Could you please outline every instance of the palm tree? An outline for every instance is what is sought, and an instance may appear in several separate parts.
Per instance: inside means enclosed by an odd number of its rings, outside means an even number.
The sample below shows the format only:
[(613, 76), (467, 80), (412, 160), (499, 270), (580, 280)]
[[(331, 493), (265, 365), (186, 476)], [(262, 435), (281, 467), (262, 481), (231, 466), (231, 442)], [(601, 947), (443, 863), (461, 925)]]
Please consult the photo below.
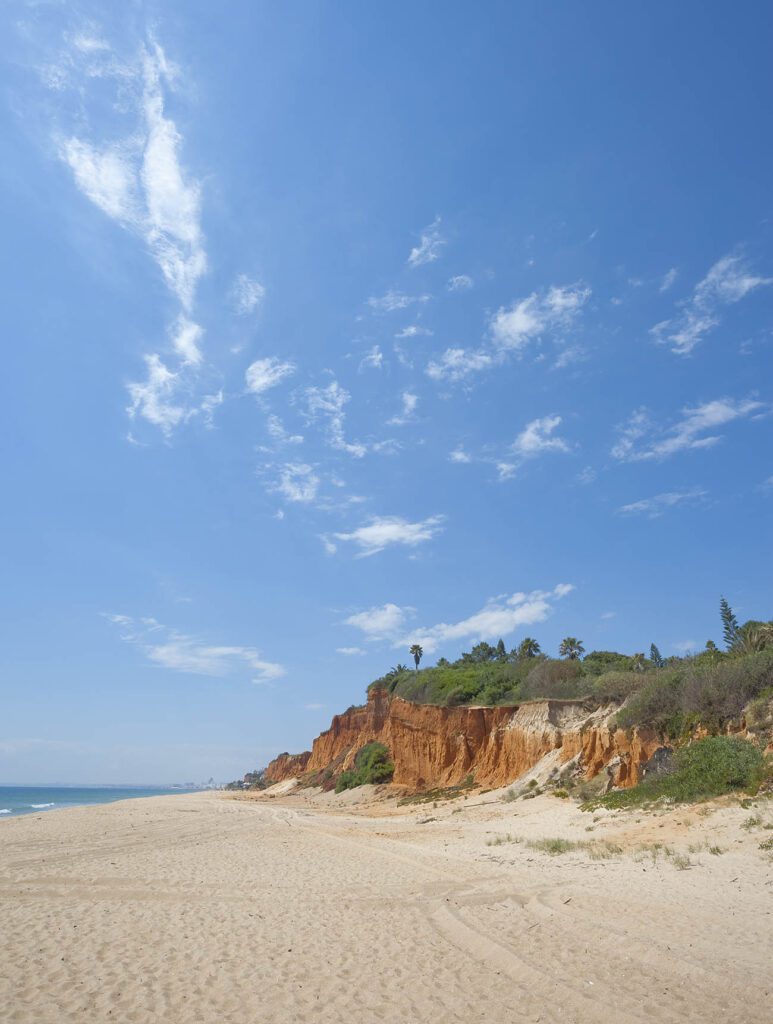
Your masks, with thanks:
[(560, 656), (572, 660), (580, 660), (585, 651), (582, 641), (572, 637), (567, 637), (561, 641), (559, 652)]
[(744, 655), (759, 652), (769, 646), (773, 646), (773, 623), (750, 621), (737, 629), (731, 648), (731, 653)]
[(542, 652), (539, 643), (534, 639), (528, 636), (522, 640), (517, 649), (517, 655), (518, 659), (527, 659), (536, 657)]
[(413, 644), (410, 648), (409, 653), (413, 656), (415, 663), (416, 671), (418, 671), (419, 664), (423, 655), (423, 648), (418, 644)]

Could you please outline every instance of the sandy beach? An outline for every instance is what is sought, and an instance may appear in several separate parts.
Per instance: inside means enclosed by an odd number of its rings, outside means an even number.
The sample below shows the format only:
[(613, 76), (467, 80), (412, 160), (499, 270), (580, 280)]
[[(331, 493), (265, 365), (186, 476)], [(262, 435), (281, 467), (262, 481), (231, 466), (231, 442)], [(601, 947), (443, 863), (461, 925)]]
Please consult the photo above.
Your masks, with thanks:
[[(574, 804), (547, 796), (507, 803), (496, 792), (440, 805), (406, 806), (326, 794), (253, 799), (204, 793), (144, 799), (20, 818), (0, 825), (1, 1020), (18, 1024), (293, 1022), (421, 1024), (432, 1021), (539, 1022), (769, 1022), (773, 995), (773, 860), (759, 845), (773, 834), (771, 801), (743, 809), (736, 800), (659, 813), (582, 813)], [(553, 836), (588, 844), (554, 855), (530, 844)]]

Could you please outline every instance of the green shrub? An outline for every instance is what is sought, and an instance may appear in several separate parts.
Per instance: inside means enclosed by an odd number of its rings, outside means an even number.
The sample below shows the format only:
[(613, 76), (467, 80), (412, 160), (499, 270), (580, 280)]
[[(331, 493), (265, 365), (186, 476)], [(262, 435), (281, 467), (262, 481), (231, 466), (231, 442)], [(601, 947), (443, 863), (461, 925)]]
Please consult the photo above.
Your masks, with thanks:
[(731, 791), (756, 789), (769, 769), (762, 753), (753, 743), (737, 737), (713, 736), (699, 740), (677, 751), (674, 758), (675, 770), (672, 774), (645, 780), (636, 787), (612, 792), (593, 801), (585, 807), (602, 806), (615, 808), (632, 807), (664, 798), (672, 802), (686, 802), (715, 797)]
[(589, 689), (587, 681), (583, 679), (582, 663), (572, 660), (560, 660), (546, 659), (535, 665), (530, 671), (522, 687), (522, 696), (528, 700), (541, 697), (557, 699), (578, 697), (586, 695)]
[(647, 686), (653, 678), (644, 673), (631, 671), (609, 671), (601, 674), (591, 681), (588, 690), (602, 702), (610, 702), (621, 703)]
[(363, 785), (390, 782), (394, 772), (394, 765), (389, 758), (389, 749), (384, 745), (376, 742), (372, 742), (362, 747), (355, 757), (354, 768), (342, 773), (337, 780), (335, 789), (336, 793)]

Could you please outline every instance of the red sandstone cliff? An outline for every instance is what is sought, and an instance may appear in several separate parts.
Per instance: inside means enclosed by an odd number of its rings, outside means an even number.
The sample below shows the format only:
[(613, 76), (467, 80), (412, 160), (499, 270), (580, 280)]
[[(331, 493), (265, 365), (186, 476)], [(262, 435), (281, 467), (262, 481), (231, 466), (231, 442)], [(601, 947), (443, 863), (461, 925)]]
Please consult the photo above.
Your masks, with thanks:
[(558, 751), (562, 765), (576, 756), (578, 769), (589, 779), (608, 766), (615, 784), (624, 787), (639, 782), (641, 767), (661, 744), (653, 734), (627, 733), (621, 730), (611, 731), (608, 724), (615, 707), (599, 708), (581, 700), (538, 700), (511, 707), (446, 707), (412, 703), (376, 690), (365, 705), (334, 717), (330, 728), (317, 737), (310, 752), (297, 755), (280, 755), (266, 770), (266, 780), (273, 782), (331, 769), (336, 773), (351, 766), (358, 750), (370, 741), (380, 741), (389, 748), (395, 765), (394, 783), (415, 789), (459, 784), (471, 773), (478, 785), (492, 787), (504, 786), (526, 773), (551, 751)]

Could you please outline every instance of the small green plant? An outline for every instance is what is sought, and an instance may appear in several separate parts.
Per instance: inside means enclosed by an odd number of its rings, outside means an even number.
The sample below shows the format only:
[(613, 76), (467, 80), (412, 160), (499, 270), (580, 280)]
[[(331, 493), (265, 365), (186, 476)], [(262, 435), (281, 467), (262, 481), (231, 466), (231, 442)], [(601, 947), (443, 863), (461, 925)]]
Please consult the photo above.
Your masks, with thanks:
[(744, 820), (741, 824), (741, 828), (748, 831), (754, 828), (759, 827), (762, 823), (762, 818), (758, 815), (753, 815)]
[(534, 789), (538, 787), (538, 783), (536, 779), (532, 779), (527, 783), (527, 788), (532, 789)]
[(687, 870), (693, 866), (693, 863), (687, 855), (677, 852), (672, 851), (666, 847), (666, 855), (674, 866), (679, 870)]
[(725, 852), (720, 846), (716, 845), (712, 845), (708, 847), (708, 852), (712, 855), (717, 856), (721, 855)]
[(553, 795), (558, 798), (565, 799), (569, 798), (569, 793), (566, 789), (560, 788), (553, 791)]
[(528, 842), (530, 848), (539, 850), (554, 856), (563, 854), (583, 847), (585, 844), (561, 838), (548, 838)]
[(759, 844), (759, 848), (764, 851), (773, 851), (773, 835)]
[(502, 801), (510, 803), (518, 799), (518, 795), (514, 789), (510, 788), (511, 789), (506, 790), (502, 797)]
[(671, 774), (645, 780), (636, 787), (614, 791), (586, 804), (586, 809), (600, 806), (610, 808), (628, 808), (659, 801), (679, 803), (706, 799), (739, 789), (756, 789), (768, 770), (763, 754), (753, 743), (737, 737), (711, 736), (697, 741), (678, 750), (675, 755), (675, 770)]
[(356, 755), (354, 768), (344, 772), (340, 775), (336, 783), (335, 792), (339, 793), (347, 789), (354, 788), (367, 784), (385, 783), (391, 781), (394, 771), (394, 764), (390, 761), (388, 748), (381, 743), (373, 742), (364, 746)]

